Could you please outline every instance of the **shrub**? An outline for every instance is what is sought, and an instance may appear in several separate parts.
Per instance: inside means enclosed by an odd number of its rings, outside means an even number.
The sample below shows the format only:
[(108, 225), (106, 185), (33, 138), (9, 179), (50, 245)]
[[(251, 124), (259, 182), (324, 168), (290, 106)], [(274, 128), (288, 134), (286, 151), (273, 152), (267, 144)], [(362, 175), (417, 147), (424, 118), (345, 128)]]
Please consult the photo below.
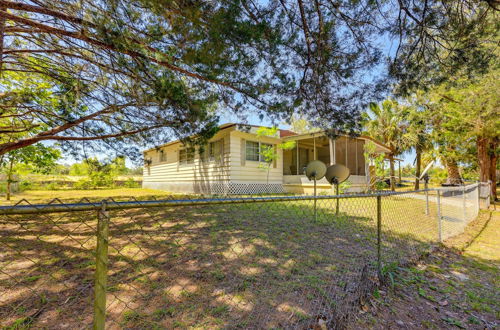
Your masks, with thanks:
[(133, 178), (129, 178), (124, 182), (124, 186), (128, 188), (138, 188), (139, 186), (139, 182), (135, 181)]
[(385, 189), (389, 187), (387, 183), (384, 181), (378, 181), (376, 182), (375, 182), (374, 186), (376, 190), (381, 190)]
[(57, 183), (53, 182), (52, 182), (45, 185), (45, 189), (48, 190), (58, 190), (59, 188)]
[(90, 176), (90, 180), (92, 185), (92, 187), (96, 188), (99, 187), (113, 187), (114, 185), (114, 180), (113, 176), (109, 173), (103, 172), (93, 172), (88, 176)]
[(352, 185), (352, 183), (348, 180), (343, 182), (339, 185), (339, 192), (340, 194), (344, 194)]
[(81, 190), (87, 190), (92, 188), (93, 186), (91, 181), (87, 179), (81, 179), (74, 183), (74, 189)]
[(33, 188), (33, 183), (30, 181), (21, 181), (19, 184), (19, 190), (22, 191), (32, 190)]

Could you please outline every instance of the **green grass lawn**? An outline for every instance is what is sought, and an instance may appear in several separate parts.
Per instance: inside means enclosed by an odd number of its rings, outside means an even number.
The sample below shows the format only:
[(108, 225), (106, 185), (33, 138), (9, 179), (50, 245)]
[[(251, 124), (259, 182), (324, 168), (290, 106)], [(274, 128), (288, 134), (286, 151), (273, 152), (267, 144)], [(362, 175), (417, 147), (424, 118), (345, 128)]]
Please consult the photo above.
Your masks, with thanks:
[[(319, 315), (342, 318), (352, 304), (350, 299), (360, 294), (358, 285), (376, 282), (377, 242), (376, 217), (376, 198), (353, 198), (340, 201), (340, 208), (337, 216), (334, 200), (318, 200), (318, 216), (314, 219), (313, 201), (281, 202), (172, 207), (110, 211), (109, 270), (107, 302), (108, 324), (112, 327), (141, 328), (206, 328), (237, 327), (276, 328), (286, 326), (307, 327), (317, 321)], [(60, 324), (88, 326), (92, 323), (92, 302), (96, 221), (96, 212), (80, 212), (42, 215), (0, 217), (0, 244), (3, 248), (0, 257), (0, 325), (7, 326), (17, 323), (50, 328)], [(424, 201), (393, 195), (382, 200), (382, 260), (385, 267), (417, 257), (436, 236), (436, 223), (432, 216), (425, 216)], [(38, 195), (41, 201), (50, 196), (43, 193)], [(141, 190), (147, 195), (151, 190)]]

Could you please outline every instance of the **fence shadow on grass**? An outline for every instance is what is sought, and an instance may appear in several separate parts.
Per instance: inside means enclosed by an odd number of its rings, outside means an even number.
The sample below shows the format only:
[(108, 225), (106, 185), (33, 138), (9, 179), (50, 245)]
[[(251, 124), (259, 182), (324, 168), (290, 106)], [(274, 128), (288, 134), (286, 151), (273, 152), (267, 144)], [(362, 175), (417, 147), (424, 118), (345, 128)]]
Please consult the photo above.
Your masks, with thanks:
[[(375, 197), (340, 199), (340, 209), (337, 214), (335, 199), (318, 200), (316, 218), (312, 201), (308, 200), (143, 208), (108, 211), (109, 225), (109, 253), (107, 303), (107, 325), (111, 328), (171, 328), (175, 327), (234, 328), (306, 328), (324, 323), (330, 328), (343, 326), (352, 312), (377, 283), (377, 206)], [(0, 224), (0, 245), (3, 251), (0, 256), (0, 289), (5, 293), (0, 300), (0, 317), (3, 327), (17, 322), (42, 327), (56, 328), (65, 326), (86, 328), (91, 325), (97, 218), (96, 212), (68, 212), (55, 214), (2, 216)], [(435, 221), (424, 213), (424, 201), (392, 196), (382, 202), (381, 253), (385, 264), (411, 260), (429, 246), (431, 239), (420, 234), (426, 229), (435, 236)], [(418, 228), (410, 219), (419, 218)]]

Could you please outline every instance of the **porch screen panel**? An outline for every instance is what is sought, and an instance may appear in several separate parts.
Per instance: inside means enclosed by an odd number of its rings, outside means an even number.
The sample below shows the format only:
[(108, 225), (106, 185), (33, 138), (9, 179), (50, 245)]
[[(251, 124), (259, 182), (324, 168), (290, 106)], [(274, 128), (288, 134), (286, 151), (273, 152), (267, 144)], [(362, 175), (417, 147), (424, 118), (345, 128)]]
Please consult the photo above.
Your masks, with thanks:
[(346, 166), (349, 168), (351, 175), (358, 175), (357, 160), (357, 144), (356, 139), (351, 138), (347, 138), (347, 162)]
[(309, 162), (310, 157), (309, 156), (309, 149), (305, 148), (299, 148), (299, 174), (304, 174), (304, 169), (307, 165)]
[(357, 140), (357, 171), (358, 175), (362, 175), (365, 176), (366, 174), (366, 167), (364, 153), (364, 147), (365, 141), (363, 140)]
[(296, 170), (295, 172), (292, 170), (296, 168), (296, 166), (293, 166), (296, 158), (293, 158), (294, 154), (295, 154), (294, 150), (283, 150), (283, 174), (286, 175), (296, 175)]
[(335, 158), (336, 164), (339, 164), (346, 165), (346, 138), (344, 137), (340, 137), (335, 140)]

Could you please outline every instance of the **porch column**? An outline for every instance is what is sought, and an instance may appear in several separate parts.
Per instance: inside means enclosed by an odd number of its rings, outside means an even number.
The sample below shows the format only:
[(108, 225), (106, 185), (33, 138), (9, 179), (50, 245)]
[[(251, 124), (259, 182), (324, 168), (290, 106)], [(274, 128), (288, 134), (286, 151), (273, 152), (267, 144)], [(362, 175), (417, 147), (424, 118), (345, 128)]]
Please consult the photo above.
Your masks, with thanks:
[(299, 142), (297, 139), (296, 145), (297, 149), (296, 154), (296, 175), (299, 175)]
[(347, 136), (345, 139), (346, 143), (345, 141), (345, 166), (348, 167), (348, 142), (349, 138)]
[(315, 137), (313, 134), (313, 160), (316, 160), (317, 158), (317, 153), (316, 148)]
[(330, 164), (331, 165), (335, 164), (335, 142), (334, 140), (330, 138), (329, 140), (329, 144)]

